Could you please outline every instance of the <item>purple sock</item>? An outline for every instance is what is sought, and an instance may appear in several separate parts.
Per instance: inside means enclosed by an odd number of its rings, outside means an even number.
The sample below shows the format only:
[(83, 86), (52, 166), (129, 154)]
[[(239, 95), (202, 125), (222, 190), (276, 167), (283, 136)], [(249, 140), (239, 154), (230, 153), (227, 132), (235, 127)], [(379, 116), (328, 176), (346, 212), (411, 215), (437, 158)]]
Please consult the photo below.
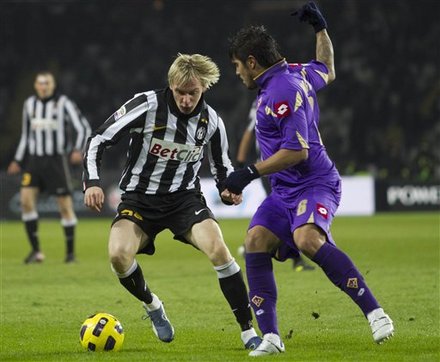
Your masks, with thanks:
[(343, 252), (331, 244), (326, 242), (318, 251), (312, 260), (320, 266), (331, 281), (348, 295), (360, 308), (366, 316), (370, 312), (375, 309), (380, 307), (364, 280), (362, 276), (348, 256)]
[(246, 253), (246, 264), (247, 278), (249, 286), (249, 297), (250, 303), (253, 309), (260, 329), (263, 335), (267, 333), (274, 333), (279, 335), (276, 312), (277, 292), (273, 271), (271, 255), (268, 253)]

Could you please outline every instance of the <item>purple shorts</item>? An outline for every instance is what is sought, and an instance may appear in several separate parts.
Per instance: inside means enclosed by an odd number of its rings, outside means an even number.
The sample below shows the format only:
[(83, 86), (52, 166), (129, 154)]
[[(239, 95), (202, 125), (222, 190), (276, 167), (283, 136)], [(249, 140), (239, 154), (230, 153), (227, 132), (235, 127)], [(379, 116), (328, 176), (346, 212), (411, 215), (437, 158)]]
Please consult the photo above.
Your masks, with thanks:
[(254, 215), (249, 225), (249, 229), (257, 225), (265, 227), (275, 234), (282, 242), (279, 248), (274, 252), (274, 258), (281, 261), (298, 256), (299, 252), (293, 240), (293, 231), (304, 224), (316, 224), (326, 235), (327, 241), (335, 245), (335, 243), (331, 235), (330, 228), (333, 218), (339, 204), (339, 195), (327, 190), (321, 190), (314, 188), (301, 193), (297, 199), (290, 205), (286, 206), (285, 201), (282, 201), (277, 194), (271, 193), (261, 204)]

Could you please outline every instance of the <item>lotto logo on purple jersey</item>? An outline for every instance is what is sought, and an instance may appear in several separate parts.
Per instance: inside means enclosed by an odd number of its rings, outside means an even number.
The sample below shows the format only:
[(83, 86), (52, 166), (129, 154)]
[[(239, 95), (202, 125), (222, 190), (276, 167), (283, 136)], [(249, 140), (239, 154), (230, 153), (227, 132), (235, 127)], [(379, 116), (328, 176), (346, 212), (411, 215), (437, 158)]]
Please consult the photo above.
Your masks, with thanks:
[(274, 113), (279, 117), (285, 117), (290, 115), (291, 111), (287, 101), (283, 101), (275, 104), (274, 109)]
[(319, 203), (316, 204), (317, 210), (317, 211), (320, 215), (326, 219), (328, 218), (328, 212), (327, 208), (323, 205)]

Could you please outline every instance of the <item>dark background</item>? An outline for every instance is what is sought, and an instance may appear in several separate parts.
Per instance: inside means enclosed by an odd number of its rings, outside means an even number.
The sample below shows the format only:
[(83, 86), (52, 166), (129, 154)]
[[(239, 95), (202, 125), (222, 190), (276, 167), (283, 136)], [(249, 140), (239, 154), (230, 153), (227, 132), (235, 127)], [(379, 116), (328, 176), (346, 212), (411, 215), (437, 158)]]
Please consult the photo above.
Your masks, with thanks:
[[(306, 1), (262, 0), (208, 0), (42, 1), (3, 1), (0, 6), (0, 169), (4, 170), (12, 159), (20, 135), (22, 103), (33, 91), (33, 82), (36, 70), (47, 69), (55, 73), (60, 91), (74, 99), (94, 129), (137, 92), (165, 87), (167, 70), (178, 52), (207, 54), (219, 65), (222, 75), (219, 83), (206, 93), (207, 100), (222, 116), (228, 129), (232, 159), (234, 159), (240, 136), (246, 125), (248, 108), (255, 93), (247, 91), (235, 74), (228, 57), (228, 38), (244, 25), (264, 23), (280, 44), (284, 55), (290, 62), (306, 62), (315, 56), (315, 35), (311, 27), (288, 15), (291, 11), (301, 6)], [(328, 21), (328, 30), (334, 44), (337, 80), (319, 94), (321, 113), (321, 133), (329, 152), (342, 174), (349, 175), (369, 172), (377, 178), (424, 181), (440, 179), (440, 101), (439, 47), (440, 31), (440, 2), (427, 0), (323, 0), (317, 2)], [(121, 167), (125, 152), (124, 147), (117, 147), (106, 154), (104, 165)]]

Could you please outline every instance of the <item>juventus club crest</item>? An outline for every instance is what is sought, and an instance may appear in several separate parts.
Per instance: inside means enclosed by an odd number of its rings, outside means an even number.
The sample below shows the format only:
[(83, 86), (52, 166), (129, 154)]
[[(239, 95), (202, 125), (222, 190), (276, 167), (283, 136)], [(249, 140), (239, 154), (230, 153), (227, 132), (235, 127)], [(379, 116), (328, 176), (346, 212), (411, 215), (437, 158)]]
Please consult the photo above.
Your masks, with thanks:
[(200, 141), (204, 139), (205, 136), (207, 131), (205, 127), (201, 127), (197, 129), (196, 135), (196, 139)]

